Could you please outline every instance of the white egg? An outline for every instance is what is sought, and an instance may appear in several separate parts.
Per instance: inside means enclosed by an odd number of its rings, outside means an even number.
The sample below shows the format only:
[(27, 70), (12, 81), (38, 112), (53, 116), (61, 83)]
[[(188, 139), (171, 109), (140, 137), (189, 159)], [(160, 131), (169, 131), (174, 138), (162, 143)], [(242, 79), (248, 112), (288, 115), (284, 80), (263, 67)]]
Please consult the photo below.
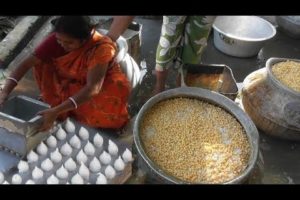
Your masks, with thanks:
[(66, 131), (69, 133), (75, 133), (75, 126), (73, 122), (68, 118), (66, 121), (65, 126)]
[(86, 155), (93, 156), (95, 152), (95, 149), (93, 145), (88, 141), (84, 148), (84, 153), (85, 151)]
[(59, 184), (59, 180), (52, 174), (47, 180), (47, 184)]
[(22, 178), (19, 174), (15, 174), (14, 176), (13, 174), (12, 180), (12, 184), (21, 184), (22, 182)]
[(84, 182), (84, 181), (81, 176), (77, 173), (75, 173), (77, 174), (73, 176), (71, 180), (71, 183), (74, 184), (83, 184)]
[(133, 159), (131, 151), (126, 148), (126, 149), (122, 155), (122, 157), (125, 163), (127, 163), (133, 161)]
[(65, 156), (70, 156), (72, 152), (72, 148), (67, 142), (61, 147), (60, 152)]
[(29, 163), (38, 161), (39, 157), (34, 151), (29, 151), (31, 152), (27, 155), (27, 159)]
[(38, 179), (42, 178), (43, 176), (43, 171), (41, 169), (36, 166), (32, 172), (32, 175), (33, 179), (37, 180)]
[(68, 171), (65, 169), (63, 165), (56, 171), (56, 176), (61, 179), (67, 179), (68, 175)]
[(11, 184), (5, 180), (3, 183), (3, 185), (6, 185)]
[(31, 179), (27, 180), (25, 184), (34, 184), (36, 183), (32, 180)]
[(3, 183), (5, 179), (4, 180), (4, 176), (2, 172), (0, 172), (0, 184), (2, 184)]
[(77, 149), (79, 149), (81, 146), (81, 142), (77, 135), (75, 135), (69, 140), (71, 141), (69, 141), (71, 146)]
[(106, 165), (110, 163), (111, 162), (111, 158), (110, 154), (109, 154), (104, 150), (102, 154), (100, 155), (100, 159), (101, 163), (102, 163)]
[(116, 173), (116, 172), (112, 166), (108, 165), (105, 170), (105, 176), (109, 179), (113, 179), (115, 177)]
[(88, 158), (82, 150), (82, 148), (77, 155), (76, 158), (77, 162), (80, 163), (82, 162), (85, 163), (87, 162)]
[(107, 184), (107, 180), (105, 176), (101, 173), (100, 172), (97, 178), (96, 183), (97, 184)]
[(118, 153), (118, 148), (116, 144), (110, 140), (109, 139), (108, 150), (111, 155), (117, 155)]
[(79, 172), (78, 170), (79, 175), (85, 179), (85, 180), (89, 180), (90, 173), (88, 168), (87, 168), (83, 162), (81, 162), (81, 164), (79, 168)]
[(41, 163), (41, 167), (44, 171), (48, 171), (52, 170), (53, 166), (53, 165), (52, 161), (48, 158)]
[(38, 151), (39, 155), (42, 155), (43, 156), (47, 154), (48, 150), (47, 146), (43, 143), (45, 142), (41, 142), (38, 146), (37, 149), (37, 153)]
[(96, 133), (93, 139), (93, 141), (94, 145), (98, 148), (101, 148), (103, 144), (103, 137), (98, 133)]
[(81, 127), (79, 131), (79, 135), (82, 140), (87, 140), (89, 137), (89, 133), (87, 129), (83, 127)]
[(72, 158), (70, 158), (65, 162), (64, 167), (69, 171), (74, 171), (76, 168), (77, 167), (76, 164)]
[(57, 146), (57, 142), (56, 138), (52, 135), (50, 135), (46, 141), (47, 144), (49, 148), (55, 148)]
[(62, 156), (59, 151), (57, 147), (55, 151), (50, 153), (50, 157), (51, 159), (54, 163), (58, 163), (62, 160)]
[(20, 160), (20, 162), (18, 164), (18, 169), (19, 173), (24, 173), (28, 171), (29, 170), (29, 166), (28, 163), (22, 160)]
[(56, 133), (56, 137), (60, 140), (64, 140), (66, 137), (66, 132), (65, 131), (61, 126)]
[(71, 155), (72, 151), (72, 148), (68, 143), (67, 141), (64, 145), (62, 145), (61, 149), (60, 147), (60, 151), (64, 156), (68, 156)]
[(114, 163), (114, 167), (117, 171), (121, 171), (125, 168), (125, 164), (120, 156), (118, 158)]
[(99, 161), (95, 156), (92, 161), (91, 161), (89, 165), (89, 169), (94, 173), (98, 173), (101, 169), (101, 165)]

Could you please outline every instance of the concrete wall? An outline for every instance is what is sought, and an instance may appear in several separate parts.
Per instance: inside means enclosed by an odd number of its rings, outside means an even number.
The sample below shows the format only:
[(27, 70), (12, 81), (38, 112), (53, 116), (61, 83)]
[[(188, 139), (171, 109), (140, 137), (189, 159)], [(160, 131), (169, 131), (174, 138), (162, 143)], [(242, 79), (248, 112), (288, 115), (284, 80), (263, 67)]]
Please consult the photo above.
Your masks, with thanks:
[(36, 32), (43, 24), (48, 18), (47, 16), (28, 16), (22, 18), (12, 31), (8, 33), (6, 37), (0, 42), (0, 68), (7, 68), (8, 64), (23, 50), (35, 34)]

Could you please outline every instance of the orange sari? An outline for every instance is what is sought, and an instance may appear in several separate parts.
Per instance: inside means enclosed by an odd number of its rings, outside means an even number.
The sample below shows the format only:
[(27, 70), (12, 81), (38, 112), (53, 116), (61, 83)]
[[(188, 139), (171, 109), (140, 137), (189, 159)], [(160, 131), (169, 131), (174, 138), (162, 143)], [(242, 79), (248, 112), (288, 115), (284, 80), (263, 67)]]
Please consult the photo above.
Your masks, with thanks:
[[(110, 62), (113, 58), (116, 52), (116, 47), (109, 38), (101, 35), (97, 32), (95, 32), (92, 37), (84, 46), (65, 55), (57, 58), (49, 62), (44, 62), (34, 67), (34, 75), (42, 95), (42, 100), (53, 107), (62, 103), (75, 94), (84, 87), (86, 83), (87, 73), (89, 69), (96, 66), (96, 64), (105, 64)], [(82, 104), (75, 110), (70, 111), (59, 116), (59, 120), (63, 120), (67, 117), (73, 117), (80, 122), (95, 128), (120, 128), (125, 125), (129, 118), (129, 115), (127, 109), (127, 102), (130, 91), (130, 84), (128, 80), (121, 71), (119, 64), (116, 64), (108, 69), (100, 92), (88, 101)]]

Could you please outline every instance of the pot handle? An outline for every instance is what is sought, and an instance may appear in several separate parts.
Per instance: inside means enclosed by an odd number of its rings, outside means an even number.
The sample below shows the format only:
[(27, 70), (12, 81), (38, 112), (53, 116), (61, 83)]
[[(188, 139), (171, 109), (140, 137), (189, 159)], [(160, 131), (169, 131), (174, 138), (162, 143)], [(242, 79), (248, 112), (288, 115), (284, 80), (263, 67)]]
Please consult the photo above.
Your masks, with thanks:
[(283, 108), (283, 113), (287, 123), (297, 128), (298, 129), (300, 129), (300, 106), (299, 102), (288, 102)]
[(221, 33), (219, 33), (219, 35), (220, 39), (224, 41), (225, 43), (229, 45), (233, 45), (234, 44), (234, 40), (228, 37)]

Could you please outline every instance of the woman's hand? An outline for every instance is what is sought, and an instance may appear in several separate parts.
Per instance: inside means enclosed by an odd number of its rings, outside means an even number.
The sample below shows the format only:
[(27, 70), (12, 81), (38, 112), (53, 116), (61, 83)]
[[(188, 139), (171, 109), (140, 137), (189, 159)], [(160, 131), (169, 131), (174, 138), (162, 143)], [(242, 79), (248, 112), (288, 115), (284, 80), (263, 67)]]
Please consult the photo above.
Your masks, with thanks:
[(41, 131), (41, 132), (49, 130), (53, 126), (55, 121), (57, 118), (59, 114), (54, 108), (49, 108), (51, 109), (48, 109), (38, 112), (37, 115), (41, 115), (43, 120), (43, 122), (40, 128), (39, 127), (39, 131)]

